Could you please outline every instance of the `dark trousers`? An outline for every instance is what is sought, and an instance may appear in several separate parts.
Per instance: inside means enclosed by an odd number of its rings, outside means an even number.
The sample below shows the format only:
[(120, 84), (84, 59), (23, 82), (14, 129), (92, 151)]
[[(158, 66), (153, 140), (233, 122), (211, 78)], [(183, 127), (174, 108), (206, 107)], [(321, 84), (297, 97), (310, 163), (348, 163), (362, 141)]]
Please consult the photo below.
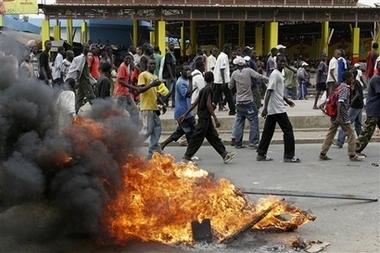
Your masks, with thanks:
[(77, 114), (79, 110), (83, 103), (84, 98), (85, 98), (89, 101), (93, 100), (95, 97), (94, 91), (92, 86), (89, 80), (85, 79), (81, 79), (79, 82), (79, 85), (75, 99), (75, 109)]
[(222, 94), (224, 94), (229, 107), (229, 110), (233, 112), (237, 111), (236, 110), (235, 105), (233, 102), (231, 91), (227, 86), (227, 85), (218, 84), (214, 84), (214, 93), (215, 91), (214, 97), (214, 101), (213, 101), (215, 105), (223, 103), (222, 102)]
[(189, 144), (191, 140), (196, 126), (195, 117), (193, 116), (194, 117), (187, 118), (182, 122), (178, 125), (177, 129), (172, 133), (170, 137), (175, 141), (176, 141), (184, 135), (186, 135), (186, 139)]
[(260, 155), (266, 155), (276, 127), (276, 123), (278, 123), (283, 132), (284, 149), (284, 158), (293, 158), (295, 154), (295, 143), (292, 125), (286, 113), (281, 113), (279, 114), (267, 115), (265, 122), (263, 131), (260, 143), (257, 152)]
[(218, 133), (215, 128), (211, 118), (207, 119), (202, 119), (198, 119), (198, 123), (195, 128), (193, 136), (191, 140), (188, 144), (187, 149), (184, 156), (184, 159), (190, 160), (196, 153), (202, 145), (205, 137), (210, 144), (223, 158), (227, 153), (224, 145), (219, 137)]

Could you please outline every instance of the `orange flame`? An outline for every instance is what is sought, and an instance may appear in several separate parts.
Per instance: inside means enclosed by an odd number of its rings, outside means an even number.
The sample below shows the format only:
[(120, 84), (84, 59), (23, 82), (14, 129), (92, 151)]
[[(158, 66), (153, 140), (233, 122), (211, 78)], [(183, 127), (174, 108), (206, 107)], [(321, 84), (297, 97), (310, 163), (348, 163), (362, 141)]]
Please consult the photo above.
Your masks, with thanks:
[[(130, 162), (123, 166), (123, 185), (114, 200), (109, 203), (104, 212), (103, 223), (110, 236), (114, 238), (119, 243), (123, 243), (132, 238), (139, 238), (143, 241), (157, 241), (168, 244), (172, 244), (180, 242), (193, 243), (191, 227), (191, 221), (197, 220), (200, 222), (206, 218), (210, 219), (214, 238), (220, 240), (234, 234), (245, 225), (250, 223), (261, 212), (271, 207), (273, 209), (268, 217), (258, 224), (257, 228), (272, 227), (296, 228), (310, 220), (306, 213), (299, 209), (290, 206), (274, 197), (261, 199), (256, 206), (243, 195), (239, 189), (226, 179), (214, 179), (207, 171), (200, 169), (193, 164), (181, 165), (174, 163), (173, 157), (154, 154), (152, 159), (148, 162), (138, 157), (131, 157)], [(292, 213), (297, 216), (289, 221), (279, 220), (275, 216), (284, 212)]]

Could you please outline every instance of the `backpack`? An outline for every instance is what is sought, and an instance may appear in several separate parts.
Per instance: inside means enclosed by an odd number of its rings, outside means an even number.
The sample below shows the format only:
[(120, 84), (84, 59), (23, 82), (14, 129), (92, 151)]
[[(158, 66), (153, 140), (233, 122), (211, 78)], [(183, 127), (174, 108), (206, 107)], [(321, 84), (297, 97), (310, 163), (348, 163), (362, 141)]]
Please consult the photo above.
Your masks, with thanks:
[(330, 117), (335, 118), (337, 114), (337, 108), (339, 96), (339, 91), (340, 93), (341, 86), (338, 86), (328, 97), (328, 98), (326, 101), (325, 109), (326, 115), (328, 115)]

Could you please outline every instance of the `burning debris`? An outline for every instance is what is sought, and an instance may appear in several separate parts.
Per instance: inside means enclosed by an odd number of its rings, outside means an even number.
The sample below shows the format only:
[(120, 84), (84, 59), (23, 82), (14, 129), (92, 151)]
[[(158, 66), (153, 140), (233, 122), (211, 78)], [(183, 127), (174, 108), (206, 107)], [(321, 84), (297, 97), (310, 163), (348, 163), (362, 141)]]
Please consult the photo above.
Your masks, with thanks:
[[(226, 242), (247, 229), (277, 228), (288, 231), (293, 230), (311, 220), (315, 217), (274, 197), (265, 198), (253, 203), (245, 197), (241, 190), (226, 179), (216, 179), (210, 174), (192, 164), (184, 165), (176, 164), (173, 157), (155, 154), (152, 160), (148, 161), (138, 154), (139, 150), (138, 135), (133, 125), (124, 117), (111, 110), (112, 105), (103, 101), (94, 101), (89, 118), (76, 117), (72, 126), (59, 133), (55, 124), (54, 97), (55, 91), (40, 83), (17, 79), (13, 76), (6, 78), (9, 73), (0, 73), (2, 77), (0, 84), (0, 159), (0, 175), (3, 179), (0, 183), (0, 206), (3, 210), (18, 204), (42, 201), (48, 202), (59, 213), (62, 220), (58, 225), (67, 224), (67, 227), (58, 227), (60, 231), (70, 233), (74, 232), (94, 235), (103, 234), (121, 244), (135, 238), (145, 241), (155, 241), (167, 244), (184, 243), (192, 244), (198, 237), (193, 234), (192, 223), (208, 223), (209, 230), (199, 240)], [(289, 221), (281, 217), (284, 213), (293, 217)]]
[[(192, 164), (184, 165), (176, 164), (171, 156), (162, 156), (156, 153), (148, 163), (142, 158), (134, 157), (124, 166), (122, 174), (123, 180), (122, 188), (118, 192), (114, 200), (110, 201), (103, 216), (103, 223), (111, 237), (115, 238), (116, 242), (123, 243), (133, 238), (139, 238), (144, 241), (157, 241), (168, 244), (172, 244), (180, 242), (189, 243), (194, 243), (191, 221), (197, 221), (201, 224), (205, 219), (210, 219), (213, 239), (222, 242), (227, 241), (243, 230), (254, 227), (259, 229), (266, 228), (276, 228), (288, 231), (293, 230), (305, 223), (316, 218), (274, 197), (265, 198), (255, 204), (248, 200), (238, 188), (225, 179), (216, 180), (205, 171)], [(295, 216), (288, 221), (277, 216), (285, 213)]]

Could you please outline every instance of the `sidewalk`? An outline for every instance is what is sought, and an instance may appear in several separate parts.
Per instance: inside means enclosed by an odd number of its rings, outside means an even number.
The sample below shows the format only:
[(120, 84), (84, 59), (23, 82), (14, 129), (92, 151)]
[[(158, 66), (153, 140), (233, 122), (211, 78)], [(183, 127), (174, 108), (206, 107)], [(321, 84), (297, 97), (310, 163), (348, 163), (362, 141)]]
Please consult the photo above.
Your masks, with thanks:
[[(298, 100), (294, 101), (295, 107), (292, 108), (288, 106), (286, 108), (287, 113), (293, 126), (296, 143), (322, 143), (327, 133), (330, 123), (330, 118), (322, 113), (321, 110), (313, 110), (314, 98), (311, 96), (309, 100)], [(232, 127), (234, 120), (234, 116), (229, 116), (227, 111), (216, 111), (217, 116), (221, 124), (221, 127), (217, 129), (222, 140), (226, 145), (230, 145)], [(176, 129), (177, 125), (173, 117), (174, 109), (168, 108), (167, 112), (163, 115), (161, 115), (162, 131), (160, 142), (163, 141)], [(278, 125), (277, 125), (275, 133), (272, 140), (272, 143), (277, 144), (283, 142), (282, 132)], [(371, 142), (380, 142), (380, 131), (376, 130)], [(264, 122), (265, 121), (260, 115), (259, 119), (260, 131), (262, 131)], [(244, 137), (244, 141), (248, 141), (248, 127), (246, 123)], [(363, 123), (365, 119), (365, 112), (363, 112)], [(173, 143), (170, 145), (178, 145), (178, 141), (177, 143)], [(208, 144), (205, 139), (205, 144)], [(318, 104), (322, 102), (319, 101)]]

